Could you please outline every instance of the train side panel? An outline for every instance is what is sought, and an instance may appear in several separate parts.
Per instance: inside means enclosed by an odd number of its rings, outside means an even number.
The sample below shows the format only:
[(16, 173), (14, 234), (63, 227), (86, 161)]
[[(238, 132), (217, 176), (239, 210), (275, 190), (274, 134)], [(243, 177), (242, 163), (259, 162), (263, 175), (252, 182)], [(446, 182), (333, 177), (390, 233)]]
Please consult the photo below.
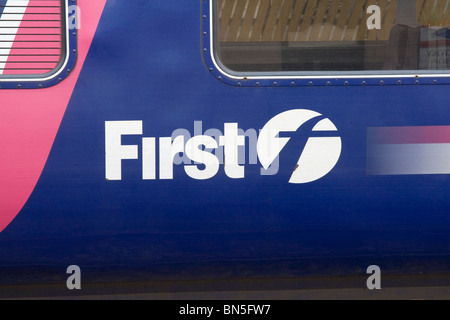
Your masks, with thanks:
[[(7, 142), (3, 149), (19, 153), (23, 159), (16, 159), (14, 170), (6, 172), (2, 188), (6, 204), (8, 190), (23, 187), (10, 182), (34, 165), (33, 178), (11, 212), (1, 214), (6, 226), (0, 234), (0, 284), (7, 285), (58, 283), (64, 280), (66, 266), (77, 265), (83, 270), (83, 281), (219, 280), (232, 278), (267, 279), (277, 278), (364, 275), (368, 265), (379, 265), (386, 274), (446, 273), (449, 269), (449, 175), (426, 167), (445, 162), (446, 138), (436, 141), (432, 133), (449, 127), (448, 86), (438, 84), (353, 85), (239, 86), (228, 83), (209, 70), (209, 52), (204, 53), (204, 1), (115, 1), (109, 0), (90, 17), (87, 1), (78, 0), (81, 13), (80, 40), (83, 32), (92, 32), (92, 44), (77, 44), (89, 50), (84, 61), (82, 50), (78, 53), (77, 72), (52, 88), (0, 91), (0, 96), (10, 105), (16, 98), (39, 99), (36, 103), (23, 103), (23, 110), (14, 115), (23, 129), (7, 125), (9, 113), (1, 119), (5, 126), (0, 132)], [(273, 166), (264, 171), (261, 159), (266, 146), (258, 146), (261, 130), (283, 113), (295, 119), (281, 119), (279, 132), (271, 137), (289, 139)], [(406, 174), (395, 171), (396, 159), (409, 152), (418, 160), (422, 154), (406, 148), (414, 144), (441, 145), (430, 161)], [(385, 129), (407, 127), (416, 133), (425, 128), (431, 131), (428, 141), (414, 141), (401, 138), (404, 132)], [(326, 140), (339, 141), (330, 154), (311, 143)], [(308, 183), (289, 183), (297, 170), (308, 170), (299, 175), (314, 175)], [(225, 158), (204, 158), (202, 143), (208, 148), (225, 152)], [(65, 100), (54, 102), (53, 92), (72, 83), (73, 93), (67, 87)], [(233, 165), (233, 150), (243, 142), (239, 164)], [(220, 137), (231, 136), (230, 149), (219, 149), (225, 143)], [(30, 142), (45, 139), (45, 145), (33, 150)], [(308, 153), (307, 142), (313, 150), (323, 150), (324, 156)], [(181, 136), (185, 139), (178, 144), (169, 139)], [(394, 152), (386, 151), (385, 145), (396, 146)], [(107, 161), (114, 162), (108, 174)], [(179, 163), (171, 166), (166, 157)], [(325, 163), (335, 156), (335, 164)], [(306, 164), (308, 155), (315, 160)], [(233, 128), (241, 129), (236, 137)]]

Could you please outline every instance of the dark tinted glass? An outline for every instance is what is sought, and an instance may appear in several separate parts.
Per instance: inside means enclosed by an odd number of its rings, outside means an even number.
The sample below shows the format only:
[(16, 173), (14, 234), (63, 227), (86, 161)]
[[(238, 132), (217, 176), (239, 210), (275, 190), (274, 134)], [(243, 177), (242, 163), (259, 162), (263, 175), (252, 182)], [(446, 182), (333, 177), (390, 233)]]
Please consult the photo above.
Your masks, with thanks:
[(450, 0), (298, 0), (215, 0), (215, 49), (217, 58), (224, 67), (234, 72), (265, 72), (296, 71), (301, 72), (407, 70), (436, 70), (445, 71), (450, 69)]

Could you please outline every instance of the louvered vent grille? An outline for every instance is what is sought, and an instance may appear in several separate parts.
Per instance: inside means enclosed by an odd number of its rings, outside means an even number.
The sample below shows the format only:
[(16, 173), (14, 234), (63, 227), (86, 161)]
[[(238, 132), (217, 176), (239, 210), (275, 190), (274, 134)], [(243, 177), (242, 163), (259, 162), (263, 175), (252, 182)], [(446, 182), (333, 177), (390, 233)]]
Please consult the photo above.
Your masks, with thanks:
[(58, 0), (0, 0), (0, 79), (9, 78), (20, 76), (41, 77), (52, 73), (62, 62), (65, 50), (64, 47), (64, 1)]

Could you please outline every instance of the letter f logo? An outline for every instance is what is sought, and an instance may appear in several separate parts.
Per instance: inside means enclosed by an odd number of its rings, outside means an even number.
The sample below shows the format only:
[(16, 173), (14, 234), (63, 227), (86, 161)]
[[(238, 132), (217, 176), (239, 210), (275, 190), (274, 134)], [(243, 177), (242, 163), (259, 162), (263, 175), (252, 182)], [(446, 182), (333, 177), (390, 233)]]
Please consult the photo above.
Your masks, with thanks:
[[(340, 137), (310, 137), (307, 142), (300, 156), (294, 171), (288, 183), (299, 184), (303, 184), (315, 181), (323, 177), (331, 171), (335, 166), (340, 158), (342, 147), (342, 142)], [(258, 141), (257, 150), (259, 159), (263, 167), (267, 170), (292, 138), (280, 137), (280, 132), (296, 132), (307, 122), (322, 115), (314, 111), (302, 109), (296, 109), (279, 114), (268, 122), (261, 131)], [(322, 119), (316, 123), (312, 130), (314, 132), (338, 131), (335, 125), (328, 119)]]

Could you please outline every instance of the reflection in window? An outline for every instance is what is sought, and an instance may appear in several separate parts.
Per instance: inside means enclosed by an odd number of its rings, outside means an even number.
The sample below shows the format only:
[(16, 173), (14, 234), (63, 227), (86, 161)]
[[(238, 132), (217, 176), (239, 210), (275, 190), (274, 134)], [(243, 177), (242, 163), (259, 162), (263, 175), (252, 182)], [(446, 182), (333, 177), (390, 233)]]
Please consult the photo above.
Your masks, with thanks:
[(450, 70), (450, 0), (272, 0), (215, 0), (216, 54), (222, 65), (233, 72), (322, 71), (369, 71), (392, 70)]

